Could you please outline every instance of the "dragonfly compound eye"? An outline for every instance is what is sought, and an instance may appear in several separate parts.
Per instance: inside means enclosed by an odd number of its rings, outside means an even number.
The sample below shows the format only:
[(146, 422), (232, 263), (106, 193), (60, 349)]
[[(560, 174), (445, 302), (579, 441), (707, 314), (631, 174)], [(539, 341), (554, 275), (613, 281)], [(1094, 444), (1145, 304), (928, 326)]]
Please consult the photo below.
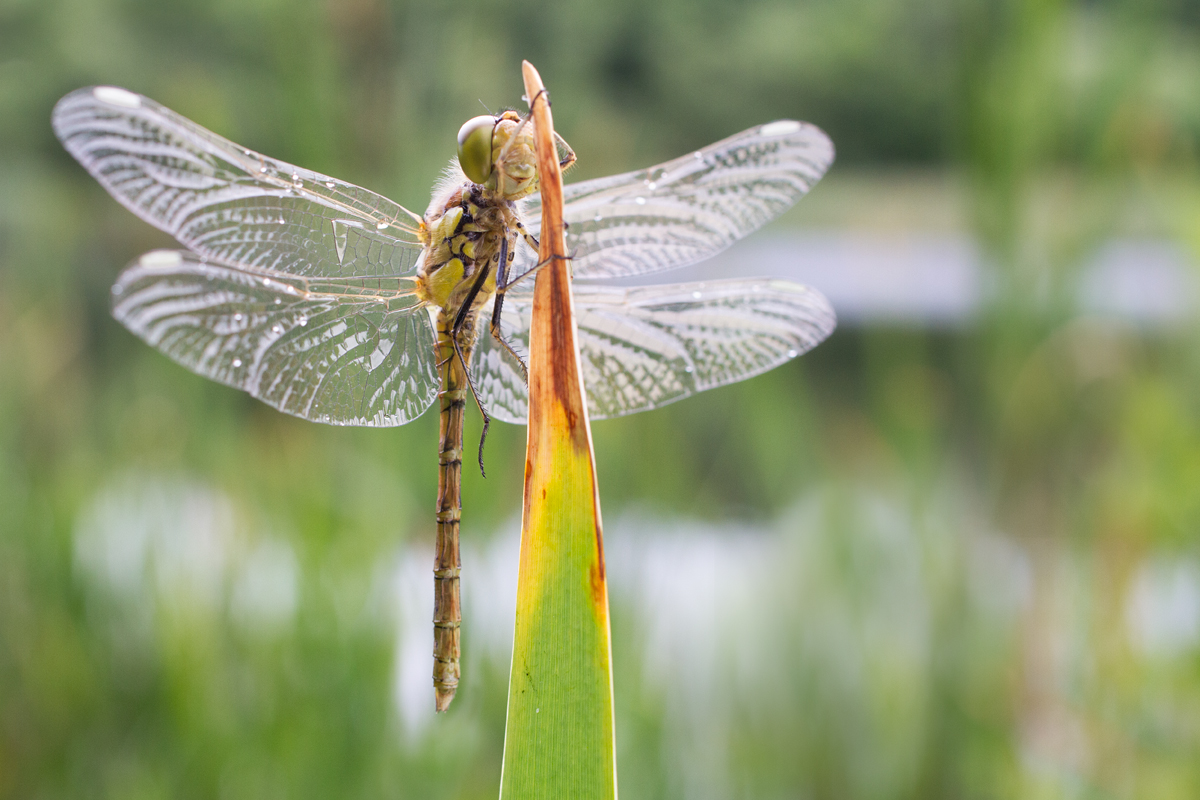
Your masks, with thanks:
[(460, 166), (468, 178), (475, 183), (482, 184), (488, 180), (493, 170), (493, 133), (496, 123), (496, 118), (488, 114), (469, 119), (461, 128), (458, 135), (458, 151)]

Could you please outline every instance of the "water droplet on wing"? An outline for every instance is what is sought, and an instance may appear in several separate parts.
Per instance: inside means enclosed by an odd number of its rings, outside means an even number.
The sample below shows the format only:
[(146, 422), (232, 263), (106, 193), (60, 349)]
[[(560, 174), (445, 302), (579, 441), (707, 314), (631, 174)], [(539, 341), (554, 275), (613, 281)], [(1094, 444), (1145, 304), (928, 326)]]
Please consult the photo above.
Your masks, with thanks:
[(235, 357), (232, 361), (232, 366), (236, 368), (241, 367), (243, 362), (240, 358)]
[(182, 265), (182, 258), (179, 252), (171, 250), (156, 250), (145, 254), (138, 260), (142, 266), (153, 268), (173, 268)]
[(100, 86), (93, 89), (92, 94), (98, 100), (107, 104), (129, 108), (137, 108), (141, 106), (141, 98), (137, 95), (122, 88), (109, 86)]
[(801, 123), (790, 120), (782, 120), (763, 125), (760, 129), (760, 135), (769, 137), (786, 135), (797, 132), (801, 129)]

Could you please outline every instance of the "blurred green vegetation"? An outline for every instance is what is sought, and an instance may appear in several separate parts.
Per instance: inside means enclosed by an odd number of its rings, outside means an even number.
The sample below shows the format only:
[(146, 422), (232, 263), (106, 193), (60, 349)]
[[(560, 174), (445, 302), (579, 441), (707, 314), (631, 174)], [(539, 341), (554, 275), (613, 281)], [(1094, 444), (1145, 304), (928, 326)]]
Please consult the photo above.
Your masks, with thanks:
[[(48, 128), (53, 102), (74, 87), (105, 82), (141, 92), (243, 145), (362, 184), (420, 211), (462, 120), (487, 107), (519, 106), (521, 57), (535, 62), (554, 94), (556, 123), (581, 158), (572, 180), (643, 166), (771, 119), (795, 117), (821, 124), (840, 148), (828, 192), (847, 174), (864, 185), (901, 169), (959, 186), (960, 213), (989, 255), (995, 289), (986, 311), (965, 329), (845, 328), (811, 354), (768, 375), (651, 413), (598, 424), (594, 432), (606, 519), (629, 572), (679, 520), (738, 527), (739, 535), (681, 537), (677, 554), (716, 553), (713, 586), (671, 584), (675, 561), (658, 560), (677, 607), (716, 602), (727, 574), (769, 578), (768, 590), (674, 659), (662, 655), (673, 614), (638, 601), (649, 589), (613, 592), (619, 763), (622, 796), (878, 798), (1196, 797), (1200, 780), (1200, 345), (1194, 323), (1155, 328), (1080, 317), (1071, 288), (1086, 255), (1129, 219), (1200, 254), (1200, 5), (1194, 0), (811, 0), (408, 4), (378, 0), (5, 0), (0, 3), (0, 798), (493, 797), (498, 790), (508, 663), (475, 642), (497, 633), (466, 628), (464, 683), (450, 715), (412, 728), (397, 702), (398, 624), (390, 587), (398, 553), (430, 547), (435, 486), (435, 417), (395, 430), (341, 430), (303, 423), (186, 372), (138, 342), (108, 317), (108, 287), (124, 263), (167, 240), (112, 201), (59, 146)], [(465, 475), (463, 533), (479, 553), (518, 514), (524, 429), (497, 425), (488, 441), (489, 478)], [(826, 191), (822, 184), (789, 220), (802, 224)]]

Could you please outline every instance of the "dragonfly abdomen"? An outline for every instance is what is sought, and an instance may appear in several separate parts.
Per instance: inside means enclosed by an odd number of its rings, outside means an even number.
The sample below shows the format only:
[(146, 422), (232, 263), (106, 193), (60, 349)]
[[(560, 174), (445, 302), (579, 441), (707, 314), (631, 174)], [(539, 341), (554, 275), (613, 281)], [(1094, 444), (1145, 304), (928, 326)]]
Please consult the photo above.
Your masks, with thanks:
[[(468, 313), (456, 334), (454, 327), (457, 314), (454, 309), (443, 309), (437, 316), (437, 356), (441, 386), (439, 397), (439, 474), (436, 517), (437, 527), (434, 568), (435, 589), (434, 622), (434, 659), (433, 678), (436, 708), (439, 712), (447, 709), (456, 692), (460, 674), (460, 629), (461, 623), (459, 530), (461, 515), (461, 480), (465, 407), (469, 394), (467, 376), (464, 363), (469, 362), (475, 339), (475, 313)], [(456, 353), (455, 337), (459, 341)]]

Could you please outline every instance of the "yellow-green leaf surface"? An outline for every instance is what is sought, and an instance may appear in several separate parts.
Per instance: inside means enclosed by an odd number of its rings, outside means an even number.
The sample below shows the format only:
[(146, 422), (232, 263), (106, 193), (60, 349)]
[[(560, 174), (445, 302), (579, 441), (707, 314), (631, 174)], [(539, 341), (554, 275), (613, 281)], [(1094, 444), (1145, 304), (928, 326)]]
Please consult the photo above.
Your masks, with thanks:
[[(598, 493), (571, 304), (571, 290), (565, 260), (551, 260), (536, 277), (529, 355), (529, 418), (517, 608), (501, 791), (501, 797), (515, 800), (529, 798), (616, 798), (616, 788), (609, 618)], [(525, 84), (537, 127), (542, 212), (541, 261), (565, 254), (561, 216), (562, 191), (549, 108), (538, 73), (525, 61)]]

